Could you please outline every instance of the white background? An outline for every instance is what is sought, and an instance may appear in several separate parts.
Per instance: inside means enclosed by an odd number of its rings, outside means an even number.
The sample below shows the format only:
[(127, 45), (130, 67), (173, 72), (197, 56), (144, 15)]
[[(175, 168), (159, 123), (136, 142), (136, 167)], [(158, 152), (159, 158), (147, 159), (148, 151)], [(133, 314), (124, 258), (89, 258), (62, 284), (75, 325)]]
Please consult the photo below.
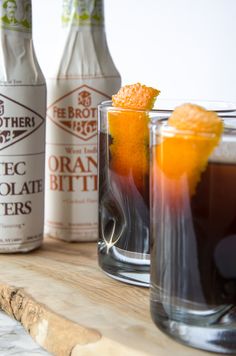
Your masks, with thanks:
[[(139, 82), (159, 88), (163, 98), (200, 99), (236, 101), (236, 0), (105, 0), (105, 19), (108, 44), (114, 61), (122, 77), (122, 84)], [(58, 54), (64, 41), (60, 22), (62, 0), (32, 0), (33, 6), (33, 30), (35, 47), (38, 59), (45, 76), (49, 76), (58, 61)]]

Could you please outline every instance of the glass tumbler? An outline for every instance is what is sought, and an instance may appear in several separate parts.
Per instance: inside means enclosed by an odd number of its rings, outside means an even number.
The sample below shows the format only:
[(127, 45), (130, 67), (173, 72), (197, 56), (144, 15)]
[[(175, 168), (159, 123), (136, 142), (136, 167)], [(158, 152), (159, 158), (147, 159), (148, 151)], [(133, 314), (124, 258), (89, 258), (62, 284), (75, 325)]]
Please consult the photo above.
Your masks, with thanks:
[[(113, 278), (132, 284), (149, 287), (150, 283), (150, 251), (152, 244), (149, 232), (150, 223), (149, 217), (149, 123), (156, 118), (158, 120), (171, 112), (176, 106), (182, 103), (178, 100), (158, 99), (156, 101), (154, 109), (149, 111), (131, 110), (113, 107), (111, 101), (103, 102), (98, 108), (98, 143), (99, 199), (99, 230), (98, 253), (99, 264), (103, 271)], [(236, 108), (234, 103), (207, 101), (197, 102), (197, 104), (202, 105), (209, 109), (224, 113), (230, 113)]]
[[(151, 225), (150, 232), (153, 245), (151, 256), (151, 313), (154, 323), (162, 330), (176, 340), (194, 347), (220, 353), (236, 353), (236, 119), (232, 114), (231, 118), (224, 118), (224, 130), (220, 142), (207, 159), (206, 148), (215, 136), (202, 132), (193, 140), (193, 134), (189, 131), (180, 131), (169, 126), (166, 119), (153, 121), (150, 127), (151, 134), (150, 209), (150, 217)], [(194, 169), (194, 162), (198, 162)]]
[(98, 130), (99, 144), (99, 232), (98, 253), (99, 263), (104, 272), (116, 279), (132, 284), (143, 286), (149, 286), (150, 278), (150, 247), (149, 224), (149, 131), (148, 126), (151, 119), (158, 115), (156, 110), (149, 111), (133, 110), (112, 107), (111, 102), (104, 102), (98, 107), (99, 125)]

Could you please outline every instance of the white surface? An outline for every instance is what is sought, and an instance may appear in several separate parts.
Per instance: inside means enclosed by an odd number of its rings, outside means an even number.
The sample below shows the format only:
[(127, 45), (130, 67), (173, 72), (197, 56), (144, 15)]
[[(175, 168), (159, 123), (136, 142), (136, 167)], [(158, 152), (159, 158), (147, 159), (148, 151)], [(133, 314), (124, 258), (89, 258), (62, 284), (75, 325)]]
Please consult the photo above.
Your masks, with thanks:
[(4, 313), (0, 311), (0, 356), (32, 356), (36, 355), (41, 356), (49, 356), (50, 354), (45, 351), (38, 346), (31, 338), (26, 332), (23, 328), (20, 323), (17, 322), (9, 317)]
[[(236, 47), (235, 43), (236, 23), (235, 19), (236, 11), (236, 0), (118, 0), (105, 0), (105, 13), (107, 38), (112, 56), (121, 74), (124, 84), (140, 81), (146, 84), (156, 86), (162, 91), (162, 97), (236, 101)], [(60, 25), (61, 6), (62, 0), (33, 0), (33, 19), (35, 48), (42, 68), (46, 76), (53, 70), (57, 61), (57, 54), (63, 43), (63, 37)]]

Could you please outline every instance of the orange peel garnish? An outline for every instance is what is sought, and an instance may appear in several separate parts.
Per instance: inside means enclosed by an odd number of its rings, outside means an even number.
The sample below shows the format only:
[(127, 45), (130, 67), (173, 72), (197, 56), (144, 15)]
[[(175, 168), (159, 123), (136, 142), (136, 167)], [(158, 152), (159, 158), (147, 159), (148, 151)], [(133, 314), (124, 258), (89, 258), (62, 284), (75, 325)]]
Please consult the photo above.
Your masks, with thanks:
[(175, 109), (172, 114), (168, 121), (169, 125), (174, 127), (179, 130), (189, 130), (195, 133), (206, 133), (213, 134), (219, 137), (221, 135), (223, 128), (222, 122), (216, 113), (211, 111), (208, 111), (204, 108), (198, 105), (190, 104), (183, 104)]
[(167, 177), (173, 180), (178, 180), (182, 177), (187, 176), (190, 195), (194, 194), (202, 172), (205, 170), (207, 163), (209, 157), (219, 142), (223, 128), (223, 123), (217, 115), (216, 113), (208, 111), (197, 105), (189, 104), (185, 104), (175, 109), (168, 121), (168, 125), (174, 128), (173, 136), (167, 137), (163, 134), (163, 140), (160, 145), (157, 145), (156, 157), (157, 161), (157, 165)]
[(152, 109), (156, 98), (159, 95), (160, 91), (151, 87), (148, 87), (139, 83), (138, 83), (131, 85), (127, 85), (123, 87), (119, 90), (117, 94), (113, 95), (112, 98), (113, 106), (124, 108), (140, 110), (148, 110)]
[(110, 146), (111, 158), (110, 167), (118, 174), (125, 176), (132, 176), (138, 189), (142, 191), (144, 184), (144, 177), (148, 176), (149, 168), (149, 157), (148, 153), (149, 137), (148, 125), (149, 119), (148, 113), (142, 112), (137, 110), (150, 110), (153, 106), (155, 100), (160, 91), (138, 83), (133, 85), (128, 85), (121, 88), (117, 94), (112, 96), (113, 106), (131, 110), (111, 111), (108, 113), (109, 127), (109, 131), (112, 137), (112, 142)]

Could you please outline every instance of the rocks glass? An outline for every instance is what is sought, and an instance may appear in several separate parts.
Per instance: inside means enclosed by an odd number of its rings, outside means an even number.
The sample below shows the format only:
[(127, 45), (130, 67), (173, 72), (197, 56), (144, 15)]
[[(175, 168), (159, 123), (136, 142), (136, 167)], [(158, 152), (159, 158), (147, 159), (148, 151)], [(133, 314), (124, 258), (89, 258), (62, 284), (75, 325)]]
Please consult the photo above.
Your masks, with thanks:
[(99, 140), (99, 236), (98, 249), (99, 263), (104, 272), (116, 279), (132, 284), (143, 286), (149, 286), (150, 274), (150, 248), (149, 225), (149, 131), (148, 126), (151, 118), (157, 116), (157, 111), (130, 110), (112, 107), (110, 102), (106, 102), (99, 106), (99, 126), (98, 130)]
[[(174, 138), (179, 145), (190, 147), (187, 143), (191, 141), (191, 132), (179, 131), (168, 126), (167, 120), (159, 120), (152, 123), (151, 128), (151, 182), (150, 186), (151, 206), (150, 210), (151, 220), (151, 237), (153, 241), (151, 260), (151, 313), (153, 320), (158, 327), (177, 340), (191, 346), (216, 352), (236, 353), (236, 117), (224, 118), (224, 130), (220, 143), (209, 158), (207, 164), (196, 183), (195, 189), (191, 193), (187, 174), (184, 170), (178, 180), (173, 179), (161, 169), (170, 158), (162, 149), (162, 143), (167, 139)], [(192, 143), (197, 145), (210, 134), (202, 132), (199, 136), (199, 142)], [(184, 153), (179, 160), (179, 165), (187, 161)]]

